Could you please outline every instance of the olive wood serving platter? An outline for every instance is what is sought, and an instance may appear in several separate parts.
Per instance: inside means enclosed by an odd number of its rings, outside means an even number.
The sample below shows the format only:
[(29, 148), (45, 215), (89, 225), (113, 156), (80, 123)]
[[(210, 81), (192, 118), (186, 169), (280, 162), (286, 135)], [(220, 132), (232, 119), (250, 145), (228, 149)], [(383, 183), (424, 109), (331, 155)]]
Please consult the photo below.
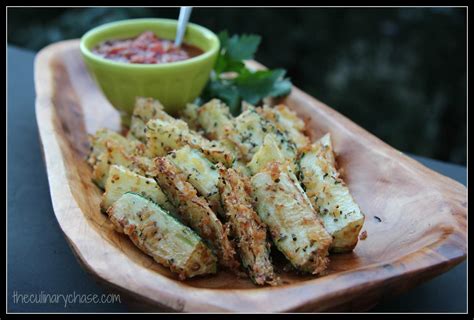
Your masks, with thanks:
[(180, 281), (173, 274), (136, 248), (127, 237), (114, 231), (111, 222), (99, 210), (101, 191), (91, 180), (91, 169), (84, 159), (89, 149), (87, 135), (102, 127), (120, 130), (120, 118), (92, 80), (80, 56), (79, 40), (70, 40), (49, 45), (37, 54), (35, 64), (36, 114), (46, 165), (53, 208), (60, 227), (79, 261), (98, 281), (123, 292), (155, 311), (214, 312), (270, 312), (366, 310), (374, 306), (381, 298), (400, 293), (450, 269), (466, 258), (467, 189), (462, 185), (429, 169), (383, 142), (333, 109), (294, 87), (286, 103), (308, 122), (309, 133), (314, 140), (327, 132), (331, 133), (338, 163), (351, 192), (365, 214), (366, 220), (362, 230), (367, 232), (367, 239), (360, 240), (353, 253), (333, 254), (326, 274), (318, 277), (298, 274), (288, 270), (275, 258), (283, 285), (276, 287), (256, 287), (249, 280), (221, 270), (215, 275)]

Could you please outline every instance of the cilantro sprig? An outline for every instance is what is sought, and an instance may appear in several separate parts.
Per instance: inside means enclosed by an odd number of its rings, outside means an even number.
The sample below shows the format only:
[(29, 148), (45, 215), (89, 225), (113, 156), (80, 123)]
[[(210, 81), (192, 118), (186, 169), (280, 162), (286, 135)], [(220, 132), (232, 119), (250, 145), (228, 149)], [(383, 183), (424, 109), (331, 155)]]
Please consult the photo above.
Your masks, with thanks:
[(280, 97), (288, 95), (291, 91), (292, 84), (288, 78), (285, 78), (286, 71), (282, 69), (251, 71), (244, 65), (244, 60), (253, 59), (261, 41), (261, 37), (257, 35), (234, 35), (229, 37), (227, 30), (219, 33), (219, 38), (221, 45), (219, 54), (209, 81), (206, 86), (201, 97), (201, 101), (207, 101), (213, 98), (218, 98), (225, 102), (230, 108), (232, 114), (237, 115), (241, 113), (241, 102), (245, 101), (252, 104), (259, 104), (265, 97)]

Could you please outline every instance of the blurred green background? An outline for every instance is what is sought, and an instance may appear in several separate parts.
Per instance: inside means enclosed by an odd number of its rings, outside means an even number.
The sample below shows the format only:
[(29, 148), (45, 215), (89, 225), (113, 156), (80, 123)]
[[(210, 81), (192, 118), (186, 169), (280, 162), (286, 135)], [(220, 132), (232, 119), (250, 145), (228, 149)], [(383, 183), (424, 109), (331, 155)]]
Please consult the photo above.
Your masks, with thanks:
[[(217, 32), (225, 29), (232, 33), (258, 33), (264, 38), (255, 59), (271, 68), (284, 67), (293, 83), (318, 99), (334, 108), (383, 140), (402, 151), (466, 165), (467, 125), (466, 62), (466, 9), (455, 8), (263, 8), (194, 8), (191, 20)], [(89, 29), (104, 23), (127, 18), (150, 17), (178, 18), (178, 8), (76, 8), (72, 9), (50, 8), (8, 8), (8, 43), (36, 51), (52, 42), (79, 37)]]

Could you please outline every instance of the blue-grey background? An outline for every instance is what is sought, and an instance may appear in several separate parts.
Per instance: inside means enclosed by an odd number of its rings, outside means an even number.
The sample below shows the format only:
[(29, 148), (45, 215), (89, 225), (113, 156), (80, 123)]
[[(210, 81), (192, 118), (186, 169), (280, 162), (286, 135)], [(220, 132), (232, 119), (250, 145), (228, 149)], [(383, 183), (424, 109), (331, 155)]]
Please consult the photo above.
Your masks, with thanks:
[[(465, 164), (466, 135), (465, 56), (458, 47), (465, 47), (465, 13), (460, 9), (370, 9), (368, 13), (363, 9), (304, 9), (310, 13), (292, 9), (194, 9), (193, 20), (216, 30), (226, 28), (232, 32), (255, 32), (263, 35), (263, 44), (256, 58), (271, 67), (286, 66), (295, 84), (337, 109), (399, 149), (410, 152), (413, 157), (429, 167), (466, 185), (466, 167), (417, 156), (422, 155)], [(8, 140), (7, 177), (8, 189), (7, 262), (8, 270), (7, 311), (12, 312), (123, 312), (137, 310), (127, 302), (104, 304), (70, 304), (66, 308), (61, 304), (23, 304), (13, 302), (13, 294), (68, 293), (88, 294), (113, 292), (97, 284), (78, 264), (59, 228), (52, 208), (37, 129), (34, 108), (33, 62), (35, 51), (49, 43), (63, 39), (79, 37), (83, 31), (106, 21), (147, 15), (173, 17), (177, 13), (177, 9), (121, 9), (94, 8), (90, 9), (8, 9), (8, 80), (7, 84)], [(394, 297), (386, 296), (373, 312), (465, 312), (467, 308), (466, 262), (448, 272), (400, 296)], [(376, 66), (371, 66), (369, 56), (321, 45), (329, 42), (340, 48), (350, 48), (351, 38), (346, 33), (360, 39), (363, 49), (380, 56)], [(390, 34), (401, 32), (399, 21), (413, 21), (404, 30), (413, 40), (392, 40)], [(443, 39), (451, 38), (442, 59), (437, 50), (429, 50), (416, 41), (424, 42), (426, 46), (443, 47)], [(387, 41), (392, 43), (386, 54), (378, 53), (378, 46)], [(444, 132), (447, 137), (426, 139), (427, 132)], [(404, 66), (399, 55), (410, 57), (408, 66)], [(446, 148), (445, 157), (431, 151)], [(424, 73), (418, 64), (423, 64), (432, 73)], [(449, 126), (441, 125), (447, 118), (454, 121)], [(395, 82), (390, 75), (392, 71), (399, 72)], [(429, 56), (440, 63), (422, 61)], [(304, 41), (300, 32), (305, 32), (310, 40)], [(342, 64), (337, 58), (345, 55), (347, 60)], [(373, 27), (386, 24), (386, 31)], [(343, 66), (338, 72), (334, 69), (340, 62)], [(409, 43), (420, 50), (407, 49)], [(427, 118), (435, 122), (431, 125), (425, 124)], [(409, 144), (425, 146), (412, 149)], [(415, 119), (406, 119), (404, 115), (409, 114)], [(256, 17), (266, 23), (257, 23)], [(299, 53), (299, 59), (290, 58)], [(402, 97), (393, 97), (397, 91)], [(296, 40), (285, 42), (290, 37)], [(301, 59), (306, 61), (302, 68)], [(448, 117), (441, 116), (451, 112)]]

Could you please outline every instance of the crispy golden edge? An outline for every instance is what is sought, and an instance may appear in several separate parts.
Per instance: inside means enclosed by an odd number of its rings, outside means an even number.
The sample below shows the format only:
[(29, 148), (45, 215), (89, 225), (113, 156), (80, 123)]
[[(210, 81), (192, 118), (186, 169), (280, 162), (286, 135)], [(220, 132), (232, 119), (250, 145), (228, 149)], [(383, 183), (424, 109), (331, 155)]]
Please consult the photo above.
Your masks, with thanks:
[[(128, 218), (118, 219), (116, 218), (114, 212), (114, 206), (111, 206), (106, 212), (114, 226), (115, 230), (128, 236), (133, 243), (142, 251), (149, 255), (157, 262), (168, 268), (173, 272), (177, 274), (180, 280), (184, 280), (195, 276), (195, 274), (190, 273), (190, 271), (175, 265), (150, 251), (145, 245), (146, 239), (141, 239), (140, 234), (157, 234), (149, 228), (153, 228), (156, 229), (156, 226), (146, 226), (148, 225), (138, 226), (130, 222)], [(201, 264), (207, 265), (208, 263), (212, 263), (213, 256), (209, 249), (201, 242), (192, 253), (201, 251), (204, 253), (210, 253), (205, 261), (200, 261)], [(188, 263), (193, 263), (193, 261), (189, 261)]]
[(251, 278), (256, 284), (261, 285), (267, 284), (274, 285), (278, 284), (278, 280), (274, 272), (270, 257), (270, 244), (267, 240), (267, 231), (266, 226), (254, 210), (252, 206), (252, 201), (250, 197), (251, 186), (247, 178), (238, 174), (234, 169), (227, 169), (220, 165), (219, 170), (220, 177), (218, 185), (221, 195), (223, 206), (230, 224), (233, 237), (237, 239), (238, 247), (244, 266), (247, 270)]
[(105, 128), (97, 130), (95, 134), (88, 135), (88, 138), (90, 146), (90, 151), (87, 157), (87, 161), (89, 165), (93, 166), (97, 163), (98, 159), (101, 155), (109, 150), (113, 147), (119, 147), (125, 152), (130, 155), (134, 155), (139, 156), (143, 155), (145, 149), (145, 145), (139, 141), (129, 139), (119, 133), (112, 130)]
[[(327, 133), (313, 144), (309, 145), (303, 150), (299, 157), (302, 158), (304, 153), (314, 152), (320, 164), (314, 164), (321, 166), (323, 170), (339, 184), (347, 188), (348, 194), (353, 202), (358, 206), (344, 180), (342, 179), (340, 170), (337, 165), (336, 156), (333, 150), (330, 133)], [(330, 251), (336, 253), (352, 252), (358, 242), (360, 230), (362, 229), (365, 220), (365, 216), (361, 210), (360, 212), (363, 217), (361, 221), (359, 219), (348, 224), (345, 228), (333, 233), (333, 241), (331, 245)], [(307, 189), (312, 181), (308, 181), (308, 177), (304, 174), (302, 169), (299, 175), (303, 175), (303, 178), (300, 177), (300, 181)], [(315, 190), (308, 190), (307, 193), (311, 198), (311, 202), (316, 209), (318, 206), (314, 199)], [(351, 243), (341, 245), (341, 242), (345, 243), (345, 241), (341, 241), (341, 239), (346, 240), (349, 236), (350, 235), (352, 239)], [(328, 182), (323, 182), (323, 188), (329, 188), (326, 190), (330, 190), (330, 186)]]
[[(313, 274), (318, 274), (324, 271), (327, 267), (329, 263), (329, 249), (332, 242), (332, 238), (326, 230), (322, 222), (315, 211), (314, 213), (314, 219), (310, 222), (317, 224), (319, 228), (318, 234), (307, 235), (311, 237), (317, 238), (318, 244), (318, 249), (312, 253), (312, 257), (304, 264), (297, 267), (303, 271), (310, 272)], [(309, 200), (306, 196), (295, 176), (287, 170), (289, 169), (287, 165), (283, 165), (278, 161), (274, 161), (267, 164), (259, 174), (268, 174), (271, 176), (273, 183), (267, 186), (267, 191), (277, 193), (280, 188), (278, 182), (282, 173), (288, 175), (295, 190), (300, 190), (299, 199), (295, 199), (299, 203), (307, 203), (310, 208), (314, 210)], [(272, 236), (275, 240), (278, 236), (278, 232), (274, 233), (271, 232)], [(278, 246), (278, 241), (273, 241)]]
[(104, 189), (110, 166), (114, 164), (121, 165), (134, 172), (140, 175), (149, 176), (149, 172), (152, 164), (152, 160), (140, 155), (135, 155), (126, 151), (124, 146), (113, 140), (105, 140), (105, 149), (95, 160), (95, 162), (92, 166), (93, 170), (92, 175), (92, 179), (100, 188)]
[[(227, 166), (231, 166), (234, 160), (234, 156), (231, 151), (226, 148), (218, 141), (211, 141), (206, 138), (197, 132), (189, 129), (184, 121), (178, 120), (175, 123), (165, 122), (159, 119), (149, 120), (147, 124), (147, 142), (146, 146), (147, 152), (149, 157), (162, 156), (177, 148), (187, 145), (194, 149), (198, 150), (204, 154), (213, 163), (221, 162)], [(158, 141), (156, 134), (168, 136), (175, 146), (171, 146), (170, 141)]]
[[(194, 186), (198, 192), (198, 194), (205, 198), (208, 202), (212, 210), (222, 216), (225, 214), (221, 205), (220, 195), (217, 191), (217, 185), (213, 183), (212, 185), (216, 187), (216, 190), (211, 193), (207, 194), (202, 193), (198, 186), (195, 185), (189, 178), (195, 174), (194, 170), (202, 170), (190, 163), (185, 164), (188, 168), (192, 166), (192, 170), (186, 171), (182, 166), (183, 164), (179, 162), (178, 158), (175, 156), (178, 152), (186, 154), (187, 158), (191, 156), (190, 153), (192, 153), (200, 158), (204, 161), (214, 166), (199, 150), (193, 149), (188, 146), (185, 146), (179, 149), (171, 151), (166, 157), (184, 174), (186, 174), (186, 180)], [(210, 170), (215, 170), (214, 168)]]
[(188, 103), (178, 114), (180, 118), (186, 122), (191, 130), (193, 130), (197, 131), (201, 129), (201, 127), (198, 121), (198, 111), (200, 107), (192, 103)]
[(207, 240), (217, 252), (221, 264), (227, 268), (237, 271), (240, 265), (236, 257), (235, 247), (229, 237), (229, 226), (222, 224), (210, 207), (207, 201), (203, 198), (198, 196), (197, 191), (190, 183), (186, 181), (186, 177), (165, 157), (157, 157), (155, 161), (156, 178), (160, 186), (169, 199), (176, 207), (183, 221), (197, 232), (202, 238)]
[[(299, 149), (303, 148), (309, 144), (310, 144), (310, 139), (305, 135), (303, 131), (305, 126), (304, 121), (298, 117), (296, 113), (285, 105), (280, 104), (273, 107), (270, 107), (267, 105), (257, 108), (257, 112), (263, 117), (269, 121), (274, 124), (277, 129), (285, 133), (290, 141)], [(288, 123), (284, 123), (280, 120), (283, 116), (287, 119), (289, 118), (284, 116), (286, 114), (291, 116), (291, 125), (288, 125)]]
[[(197, 111), (197, 119), (200, 125), (204, 130), (207, 138), (211, 140), (218, 140), (223, 138), (224, 136), (218, 133), (222, 130), (226, 131), (226, 127), (231, 126), (233, 118), (231, 114), (228, 106), (219, 99), (212, 99), (206, 103), (201, 106)], [(211, 121), (210, 125), (208, 121)]]
[[(122, 194), (129, 192), (139, 193), (143, 197), (153, 201), (154, 202), (164, 209), (173, 214), (175, 210), (171, 203), (167, 198), (159, 186), (153, 178), (142, 175), (121, 165), (112, 164), (109, 168), (108, 177), (104, 187), (105, 191), (102, 196), (100, 207), (102, 212), (105, 212), (115, 202), (110, 202), (109, 197), (109, 192), (115, 192), (115, 188), (118, 186), (123, 189), (123, 181), (134, 181), (135, 189), (125, 190)], [(145, 182), (145, 184), (154, 189), (138, 188), (141, 182)], [(156, 198), (151, 196), (153, 194)]]

